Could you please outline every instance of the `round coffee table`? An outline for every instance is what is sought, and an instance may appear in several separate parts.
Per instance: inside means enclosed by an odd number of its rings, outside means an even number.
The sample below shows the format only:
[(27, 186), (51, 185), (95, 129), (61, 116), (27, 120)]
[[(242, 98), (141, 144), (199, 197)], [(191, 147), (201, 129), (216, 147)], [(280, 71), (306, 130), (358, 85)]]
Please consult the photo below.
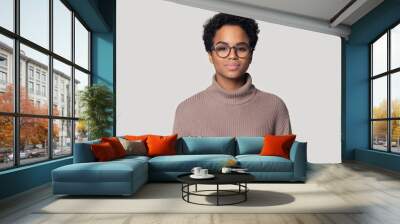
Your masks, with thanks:
[[(229, 173), (225, 174), (219, 173), (215, 173), (213, 174), (215, 177), (211, 179), (195, 179), (190, 177), (191, 173), (186, 174), (178, 175), (177, 180), (182, 183), (181, 192), (182, 190), (182, 199), (187, 202), (190, 203), (202, 205), (218, 205), (216, 206), (237, 204), (247, 200), (247, 193), (249, 190), (246, 184), (255, 180), (255, 177), (253, 175), (246, 173)], [(189, 200), (191, 195), (209, 197), (216, 197), (216, 204), (207, 204), (197, 203)], [(220, 201), (221, 197), (228, 197), (230, 196), (241, 196), (240, 200), (229, 203), (221, 203)], [(200, 184), (201, 185), (216, 185), (216, 190), (198, 190), (196, 186)], [(220, 185), (234, 185), (238, 186), (238, 190), (228, 190), (220, 189)], [(195, 185), (195, 191), (190, 191), (190, 186)], [(204, 194), (204, 192), (214, 192), (217, 194)]]

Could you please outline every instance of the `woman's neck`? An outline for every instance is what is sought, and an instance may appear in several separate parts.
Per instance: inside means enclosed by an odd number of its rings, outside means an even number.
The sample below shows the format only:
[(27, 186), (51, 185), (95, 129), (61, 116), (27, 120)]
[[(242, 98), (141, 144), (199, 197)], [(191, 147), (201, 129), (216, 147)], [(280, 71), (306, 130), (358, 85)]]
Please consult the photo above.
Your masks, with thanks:
[(238, 78), (236, 79), (231, 79), (224, 77), (221, 75), (217, 73), (215, 75), (217, 83), (225, 90), (228, 91), (233, 91), (238, 89), (243, 86), (246, 82), (246, 77), (245, 73)]
[[(231, 88), (234, 90), (228, 90), (222, 87), (217, 81), (217, 74), (214, 74), (212, 78), (212, 84), (208, 87), (206, 92), (211, 95), (210, 101), (216, 100), (223, 103), (230, 104), (241, 104), (247, 102), (252, 99), (256, 95), (257, 90), (252, 83), (252, 79), (249, 73), (245, 73), (244, 78), (245, 82), (242, 84), (236, 85), (240, 88)], [(236, 83), (240, 83), (238, 80)]]

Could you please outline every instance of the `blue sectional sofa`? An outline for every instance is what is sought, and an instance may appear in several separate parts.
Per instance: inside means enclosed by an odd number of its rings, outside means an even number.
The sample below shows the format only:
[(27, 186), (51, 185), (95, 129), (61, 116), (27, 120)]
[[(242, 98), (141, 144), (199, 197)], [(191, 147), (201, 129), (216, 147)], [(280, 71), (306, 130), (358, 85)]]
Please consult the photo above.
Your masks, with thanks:
[(241, 167), (246, 169), (256, 177), (256, 181), (266, 182), (275, 181), (304, 182), (306, 178), (307, 160), (307, 143), (295, 141), (291, 148), (290, 159), (273, 156), (262, 156), (258, 155), (263, 145), (264, 137), (182, 137), (177, 140), (177, 155), (152, 157), (142, 156), (128, 156), (121, 159), (104, 162), (96, 162), (90, 148), (91, 144), (99, 143), (99, 140), (75, 144), (73, 163), (56, 169), (52, 171), (52, 185), (54, 194), (83, 195), (130, 195), (134, 193), (148, 181), (158, 182), (163, 181), (175, 181), (178, 175), (189, 172), (194, 167), (199, 166), (208, 169), (212, 172), (217, 172), (231, 159), (236, 160)]

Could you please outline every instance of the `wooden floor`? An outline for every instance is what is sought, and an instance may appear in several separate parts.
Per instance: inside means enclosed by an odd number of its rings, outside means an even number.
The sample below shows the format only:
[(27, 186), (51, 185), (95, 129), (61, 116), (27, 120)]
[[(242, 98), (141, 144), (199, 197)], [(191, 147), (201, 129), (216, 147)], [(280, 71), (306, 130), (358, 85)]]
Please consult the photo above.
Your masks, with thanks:
[(227, 223), (231, 224), (244, 223), (248, 224), (271, 223), (302, 223), (306, 224), (319, 223), (359, 223), (400, 224), (400, 174), (387, 171), (358, 163), (342, 163), (325, 165), (315, 164), (309, 165), (308, 182), (319, 184), (349, 202), (356, 201), (366, 204), (361, 213), (351, 214), (240, 214), (127, 214), (38, 214), (32, 213), (36, 208), (54, 200), (49, 184), (0, 202), (0, 223), (25, 223), (29, 224), (72, 223), (83, 223), (127, 224), (131, 223), (146, 224), (168, 223), (173, 224), (185, 223), (200, 224), (214, 224)]

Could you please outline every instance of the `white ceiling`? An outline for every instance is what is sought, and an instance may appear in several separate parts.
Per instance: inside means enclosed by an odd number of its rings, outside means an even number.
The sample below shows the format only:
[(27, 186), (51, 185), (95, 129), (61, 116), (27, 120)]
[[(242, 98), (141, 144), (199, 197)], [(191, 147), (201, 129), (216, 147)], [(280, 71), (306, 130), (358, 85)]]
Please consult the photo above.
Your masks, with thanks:
[[(210, 10), (250, 17), (259, 20), (299, 28), (324, 33), (335, 35), (347, 38), (350, 34), (351, 30), (351, 26), (363, 16), (380, 4), (384, 0), (166, 0), (172, 2)], [(349, 4), (348, 8), (339, 14), (338, 13)]]

